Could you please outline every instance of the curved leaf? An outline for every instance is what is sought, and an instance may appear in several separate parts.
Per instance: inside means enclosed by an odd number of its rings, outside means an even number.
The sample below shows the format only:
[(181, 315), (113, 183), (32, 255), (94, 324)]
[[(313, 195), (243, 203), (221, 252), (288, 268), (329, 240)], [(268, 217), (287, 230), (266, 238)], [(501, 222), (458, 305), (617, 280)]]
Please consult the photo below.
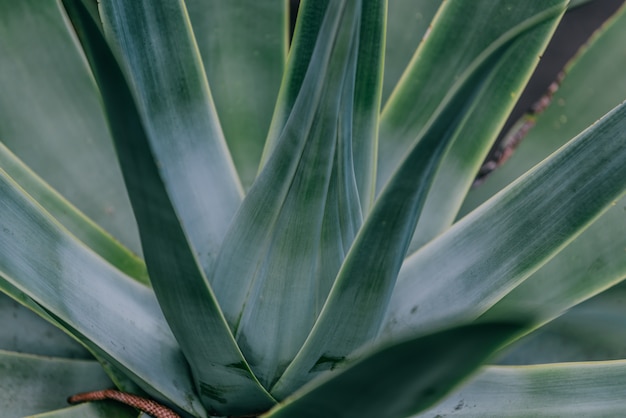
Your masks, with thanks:
[[(45, 413), (37, 414), (27, 418), (108, 418), (112, 417), (119, 418), (137, 418), (138, 416), (137, 412), (133, 409), (124, 405), (114, 403), (101, 402), (97, 403), (93, 403), (83, 404)], [(139, 415), (140, 418), (145, 418), (145, 415)]]
[(226, 2), (219, 0), (185, 0), (186, 5), (201, 55), (221, 125), (236, 167), (244, 187), (249, 188), (256, 176), (261, 155), (269, 127), (285, 64), (288, 44), (287, 0), (259, 0), (252, 2), (244, 0), (230, 0)]
[(272, 390), (272, 394), (281, 399), (316, 375), (332, 367), (362, 345), (372, 340), (377, 334), (399, 270), (404, 258), (418, 217), (433, 177), (437, 163), (453, 139), (457, 127), (464, 123), (475, 99), (483, 90), (486, 82), (491, 77), (493, 65), (501, 59), (509, 43), (544, 16), (538, 16), (525, 22), (494, 43), (473, 63), (448, 95), (395, 172), (376, 202), (348, 253), (319, 318), (301, 350)]
[(61, 226), (54, 221), (0, 169), (0, 228), (3, 232), (0, 236), (0, 274), (13, 288), (2, 287), (3, 291), (21, 291), (38, 304), (45, 313), (67, 330), (92, 351), (124, 372), (155, 398), (167, 400), (192, 413), (203, 416), (203, 408), (195, 396), (187, 365), (163, 317), (152, 292), (144, 286), (122, 274), (78, 241)]
[(579, 234), (617, 199), (622, 195), (626, 187), (626, 104), (622, 104), (555, 154), (452, 227), (445, 233), (407, 259), (392, 298), (386, 322), (386, 338), (423, 328), (473, 320), (527, 278)]
[(621, 390), (626, 384), (626, 360), (605, 362), (562, 364), (516, 367), (492, 366), (477, 378), (435, 407), (415, 417), (451, 416), (484, 418), (491, 417), (564, 417), (569, 416), (602, 417), (621, 416), (626, 406), (626, 401)]
[(297, 392), (263, 417), (270, 418), (315, 418), (319, 417), (350, 418), (357, 416), (361, 418), (402, 417), (426, 409), (438, 401), (476, 369), (499, 347), (519, 331), (519, 327), (512, 324), (476, 324), (413, 338), (374, 350), (364, 355), (362, 359), (348, 366), (336, 375), (314, 381)]
[[(77, 31), (98, 82), (139, 227), (145, 256), (153, 287), (167, 320), (191, 367), (200, 397), (212, 412), (231, 415), (244, 414), (266, 410), (275, 403), (254, 377), (235, 342), (203, 271), (198, 251), (202, 251), (205, 263), (211, 263), (211, 255), (194, 238), (206, 243), (201, 235), (211, 236), (210, 246), (218, 245), (215, 230), (205, 220), (226, 222), (224, 210), (233, 205), (238, 196), (224, 196), (224, 205), (212, 213), (210, 201), (234, 190), (223, 175), (219, 176), (221, 165), (210, 168), (200, 163), (209, 164), (221, 155), (212, 153), (203, 146), (212, 142), (187, 131), (178, 123), (203, 112), (202, 101), (198, 110), (193, 108), (194, 100), (187, 96), (198, 94), (186, 87), (177, 92), (175, 65), (158, 73), (150, 73), (151, 65), (140, 66), (152, 58), (158, 63), (166, 55), (179, 65), (193, 58), (194, 50), (182, 3), (128, 2), (116, 3), (114, 27), (130, 29), (136, 27), (140, 29), (124, 40), (129, 48), (139, 48), (146, 35), (154, 48), (144, 48), (132, 58), (139, 60), (130, 64), (134, 71), (136, 88), (141, 91), (140, 102), (149, 108), (156, 107), (142, 117), (124, 76), (88, 9), (80, 0), (66, 0), (64, 4)], [(218, 188), (225, 187), (220, 193), (196, 193), (194, 189), (202, 180), (208, 180)], [(172, 93), (172, 100), (180, 105), (172, 109), (158, 101)], [(163, 83), (163, 97), (153, 96), (160, 76)], [(182, 43), (175, 48), (178, 55), (171, 57), (165, 51), (175, 52), (173, 48), (165, 48), (177, 39)], [(189, 194), (202, 197), (201, 202), (184, 200)], [(160, 31), (154, 25), (157, 21), (172, 29)], [(181, 129), (192, 136), (176, 136), (177, 129)], [(197, 177), (207, 168), (206, 178)], [(219, 146), (219, 138), (209, 137), (214, 139), (214, 146)], [(209, 152), (203, 158), (198, 152)], [(178, 115), (187, 108), (188, 114)], [(188, 128), (201, 129), (202, 125)]]
[(0, 4), (0, 56), (5, 57), (0, 63), (0, 140), (35, 172), (80, 210), (137, 254), (141, 252), (137, 230), (122, 178), (93, 79), (69, 31), (57, 1), (26, 0), (22, 1), (2, 0)]

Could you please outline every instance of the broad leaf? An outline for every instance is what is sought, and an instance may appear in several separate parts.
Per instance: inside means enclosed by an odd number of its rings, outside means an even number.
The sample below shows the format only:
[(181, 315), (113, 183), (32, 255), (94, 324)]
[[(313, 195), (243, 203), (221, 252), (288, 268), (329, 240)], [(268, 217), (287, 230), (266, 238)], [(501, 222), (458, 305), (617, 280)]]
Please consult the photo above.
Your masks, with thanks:
[(445, 233), (407, 259), (391, 301), (385, 329), (386, 338), (427, 327), (444, 326), (454, 323), (469, 321), (486, 311), (505, 295), (527, 278), (584, 230), (593, 221), (624, 193), (626, 185), (626, 103), (619, 106), (548, 159), (490, 200), (458, 222)]
[(146, 418), (146, 415), (140, 415), (132, 408), (112, 402), (98, 402), (96, 403), (88, 403), (39, 414), (34, 415), (28, 418), (109, 418), (113, 417), (118, 418)]
[[(116, 7), (110, 17), (117, 20), (106, 23), (124, 35), (122, 46), (128, 57), (138, 95), (138, 106), (123, 74), (88, 8), (79, 1), (65, 1), (65, 6), (76, 29), (101, 91), (129, 193), (138, 223), (147, 264), (155, 293), (173, 331), (190, 364), (199, 394), (209, 409), (224, 414), (242, 414), (266, 409), (275, 402), (259, 385), (234, 341), (204, 273), (201, 263), (209, 269), (213, 258), (213, 248), (219, 244), (220, 229), (225, 228), (232, 213), (226, 213), (239, 199), (236, 188), (229, 181), (231, 172), (224, 166), (227, 162), (219, 152), (222, 143), (217, 131), (218, 125), (205, 125), (210, 97), (203, 76), (198, 74), (200, 65), (184, 67), (194, 75), (185, 80), (191, 85), (179, 86), (174, 63), (180, 66), (198, 60), (182, 3), (106, 3)], [(151, 73), (152, 65), (161, 61), (163, 72)], [(219, 210), (212, 211), (211, 199), (221, 199)], [(142, 48), (144, 36), (150, 39), (151, 48)], [(163, 25), (172, 28), (172, 32), (158, 30)], [(208, 191), (203, 186), (207, 180), (211, 186)], [(200, 187), (204, 188), (203, 194), (195, 191)], [(181, 42), (174, 48), (171, 42)]]
[(136, 253), (141, 251), (136, 227), (115, 154), (92, 77), (67, 27), (57, 1), (26, 0), (22, 1), (0, 0), (0, 56), (5, 57), (0, 63), (0, 140), (33, 170), (74, 205)]
[(416, 417), (449, 416), (485, 418), (490, 417), (586, 417), (614, 417), (622, 415), (626, 406), (626, 400), (621, 389), (626, 385), (626, 360), (591, 363), (580, 363), (517, 367), (494, 366), (490, 367), (473, 381), (449, 397), (444, 402)]
[[(378, 109), (376, 91), (356, 80), (364, 69), (359, 67), (380, 54), (381, 22), (384, 10), (379, 0), (360, 2), (306, 3), (303, 17), (315, 9), (325, 16), (300, 89), (285, 125), (262, 171), (244, 201), (225, 240), (213, 280), (217, 296), (240, 345), (263, 384), (270, 387), (289, 364), (306, 338), (322, 306), (343, 259), (361, 223), (361, 209), (355, 172), (356, 162), (353, 156), (362, 154), (353, 150), (361, 132), (374, 129), (372, 109)], [(296, 75), (295, 71), (285, 81), (286, 90)], [(306, 33), (308, 21), (302, 21), (301, 33)], [(291, 56), (292, 61), (301, 56), (294, 52)], [(291, 68), (303, 63), (290, 61)]]
[(186, 5), (203, 61), (223, 131), (235, 164), (244, 187), (249, 188), (256, 176), (286, 60), (288, 40), (287, 0), (260, 0), (252, 2), (244, 0), (230, 0), (225, 2), (220, 0), (185, 0)]
[(416, 337), (387, 346), (381, 347), (364, 355), (362, 360), (349, 365), (337, 375), (316, 380), (288, 398), (282, 404), (262, 417), (270, 418), (313, 418), (322, 417), (345, 418), (375, 418), (383, 416), (396, 417), (406, 416), (428, 408), (441, 399), (477, 368), (501, 345), (519, 331), (519, 327), (512, 324), (481, 324), (451, 329), (433, 334)]

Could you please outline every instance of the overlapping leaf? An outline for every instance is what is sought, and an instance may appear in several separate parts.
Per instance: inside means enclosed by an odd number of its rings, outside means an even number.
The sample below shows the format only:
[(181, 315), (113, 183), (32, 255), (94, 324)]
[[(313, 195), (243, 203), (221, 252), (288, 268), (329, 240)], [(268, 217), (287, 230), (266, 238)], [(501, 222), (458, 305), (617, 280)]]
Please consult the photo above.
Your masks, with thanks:
[(477, 2), (449, 2), (444, 4), (433, 23), (432, 30), (417, 51), (399, 84), (384, 109), (381, 118), (381, 133), (378, 190), (382, 188), (390, 173), (424, 125), (446, 92), (472, 61), (490, 44), (527, 19), (536, 19), (535, 24), (509, 44), (502, 60), (494, 68), (490, 79), (465, 120), (455, 133), (457, 138), (437, 167), (437, 174), (421, 215), (411, 245), (412, 252), (446, 229), (453, 221), (475, 174), (521, 93), (565, 9), (566, 1), (532, 2), (494, 2), (486, 0)]
[[(210, 268), (214, 247), (219, 245), (220, 232), (233, 214), (227, 211), (237, 204), (239, 196), (223, 145), (216, 120), (211, 119), (210, 97), (191, 36), (182, 3), (110, 2), (103, 8), (115, 7), (115, 12), (105, 24), (118, 37), (119, 47), (128, 54), (128, 65), (134, 69), (133, 85), (141, 87), (137, 102), (114, 56), (106, 43), (94, 19), (94, 12), (86, 2), (67, 0), (64, 4), (82, 43), (99, 86), (138, 224), (151, 281), (164, 313), (192, 369), (199, 395), (210, 410), (221, 414), (244, 414), (266, 409), (275, 403), (255, 379), (233, 338), (207, 281), (202, 266)], [(219, 210), (212, 210), (211, 199), (220, 199)], [(190, 76), (181, 81), (177, 72), (184, 69)], [(163, 71), (152, 72), (153, 65), (160, 64)], [(141, 119), (141, 112), (150, 113), (150, 118)], [(170, 28), (170, 32), (155, 31), (164, 27)], [(142, 47), (147, 39), (152, 48)]]
[(350, 418), (356, 416), (363, 418), (374, 418), (384, 416), (402, 417), (423, 410), (438, 401), (481, 365), (490, 354), (519, 331), (520, 327), (514, 324), (497, 324), (472, 325), (416, 337), (387, 346), (377, 348), (329, 379), (316, 380), (291, 396), (264, 417), (271, 418), (314, 418), (319, 417)]
[[(316, 375), (334, 367), (357, 348), (373, 339), (378, 331), (400, 268), (409, 245), (416, 222), (434, 176), (437, 163), (454, 138), (455, 130), (465, 122), (476, 98), (480, 96), (492, 74), (495, 64), (505, 57), (508, 45), (546, 16), (541, 14), (525, 21), (492, 44), (476, 59), (444, 100), (413, 145), (381, 194), (347, 255), (319, 319), (298, 355), (272, 390), (275, 396), (282, 398)], [(551, 9), (548, 17), (556, 12)]]
[[(246, 197), (226, 238), (214, 276), (215, 290), (239, 343), (261, 381), (268, 386), (274, 383), (298, 351), (314, 323), (345, 254), (361, 222), (361, 208), (355, 174), (356, 156), (364, 152), (354, 150), (361, 139), (357, 125), (371, 129), (376, 125), (366, 117), (374, 118), (378, 103), (376, 88), (356, 80), (360, 73), (377, 72), (368, 65), (373, 56), (380, 56), (380, 40), (383, 9), (378, 1), (357, 2), (305, 3), (303, 16), (317, 13), (321, 15), (319, 33), (303, 19), (299, 37), (320, 35), (310, 56), (295, 50), (290, 57), (291, 75), (285, 80), (274, 126), (279, 135), (257, 180)], [(283, 127), (279, 128), (283, 111), (289, 111)], [(293, 87), (302, 74), (301, 85)], [(291, 97), (292, 89), (297, 90), (297, 96)]]
[(390, 304), (391, 308), (386, 321), (387, 337), (416, 329), (471, 320), (484, 312), (534, 272), (575, 238), (625, 192), (626, 183), (626, 104), (622, 104), (566, 145), (558, 152), (456, 224), (445, 233), (409, 258), (405, 264)]
[[(3, 232), (0, 236), (0, 271), (2, 290), (10, 293), (21, 292), (40, 307), (43, 313), (71, 333), (101, 358), (111, 362), (117, 369), (122, 370), (151, 395), (202, 417), (203, 409), (195, 396), (187, 365), (170, 331), (150, 290), (120, 273), (77, 240), (47, 214), (0, 169), (0, 192), (3, 197), (0, 201), (0, 227)], [(11, 287), (4, 286), (6, 280)], [(14, 297), (24, 297), (16, 293)]]

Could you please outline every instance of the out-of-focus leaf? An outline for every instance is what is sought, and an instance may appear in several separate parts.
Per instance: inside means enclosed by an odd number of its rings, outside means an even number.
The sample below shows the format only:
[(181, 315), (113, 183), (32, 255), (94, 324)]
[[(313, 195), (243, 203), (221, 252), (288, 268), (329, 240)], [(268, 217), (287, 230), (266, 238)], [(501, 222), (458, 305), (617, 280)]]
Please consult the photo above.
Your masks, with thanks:
[(91, 359), (90, 354), (80, 345), (58, 329), (40, 318), (7, 296), (0, 293), (0, 350), (12, 351), (45, 356), (65, 358)]
[[(622, 195), (626, 186), (626, 104), (622, 104), (551, 157), (453, 226), (445, 233), (407, 259), (393, 294), (386, 323), (386, 338), (426, 327), (469, 321), (486, 311), (505, 295), (526, 279), (578, 235)], [(587, 283), (586, 290), (595, 285)]]
[(500, 62), (494, 65), (494, 70), (463, 122), (452, 134), (455, 139), (436, 169), (437, 173), (422, 212), (409, 251), (417, 249), (446, 229), (452, 223), (477, 171), (520, 95), (565, 9), (566, 1), (530, 2), (484, 0), (471, 2), (448, 2), (443, 5), (434, 22), (428, 38), (422, 43), (396, 90), (386, 105), (382, 114), (380, 136), (380, 158), (377, 188), (381, 189), (395, 166), (403, 157), (447, 92), (471, 62), (491, 44), (508, 35), (519, 26), (527, 25), (508, 46)]
[(25, 165), (0, 142), (0, 167), (52, 216), (80, 240), (119, 270), (145, 284), (149, 282), (145, 265), (142, 260), (123, 246), (92, 221), (79, 211), (70, 203), (49, 186)]
[(454, 137), (455, 128), (464, 123), (476, 97), (480, 97), (486, 82), (491, 78), (494, 64), (499, 62), (506, 52), (508, 44), (535, 23), (532, 18), (492, 44), (473, 62), (441, 104), (421, 135), (415, 142), (379, 197), (350, 249), (320, 316), (301, 350), (272, 390), (275, 396), (282, 398), (318, 374), (332, 367), (358, 348), (372, 340), (377, 334), (399, 271), (403, 261), (418, 217), (434, 175), (436, 165)]
[(186, 5), (203, 61), (223, 131), (235, 164), (244, 187), (249, 188), (256, 175), (264, 144), (268, 131), (286, 60), (288, 40), (287, 0), (259, 0), (252, 2), (245, 0), (230, 0), (225, 2), (220, 0), (185, 0)]
[(322, 417), (345, 418), (375, 418), (385, 416), (395, 417), (406, 416), (428, 408), (447, 394), (478, 367), (501, 345), (521, 329), (514, 324), (474, 324), (414, 338), (375, 350), (363, 356), (362, 360), (349, 365), (342, 371), (328, 378), (322, 377), (301, 389), (263, 417), (272, 418), (313, 418)]
[[(215, 290), (238, 341), (259, 379), (268, 387), (274, 383), (300, 349), (321, 309), (343, 259), (361, 223), (361, 208), (353, 161), (353, 146), (364, 126), (375, 131), (371, 123), (364, 119), (364, 109), (370, 108), (370, 118), (375, 119), (378, 92), (369, 85), (359, 84), (359, 72), (368, 73), (360, 66), (380, 53), (384, 7), (379, 0), (361, 2), (305, 3), (304, 17), (316, 9), (325, 16), (304, 80), (287, 122), (263, 170), (245, 199), (226, 238), (213, 280)], [(301, 34), (307, 34), (309, 29), (302, 20)], [(292, 68), (302, 64), (290, 62)], [(288, 87), (292, 80), (287, 78), (285, 83)], [(291, 59), (301, 56), (293, 53)]]
[(418, 46), (429, 29), (432, 20), (443, 1), (441, 0), (424, 0), (420, 1), (408, 0), (393, 0), (388, 3), (388, 22), (386, 34), (385, 60), (382, 102), (385, 103), (409, 64)]
[(76, 393), (110, 387), (112, 384), (97, 362), (74, 359), (64, 359), (22, 354), (0, 350), (0, 409), (4, 417), (20, 417), (65, 407), (67, 406), (66, 399)]
[(204, 410), (195, 396), (187, 364), (163, 317), (158, 304), (151, 290), (122, 274), (86, 247), (48, 216), (46, 212), (0, 170), (0, 231), (0, 275), (12, 286), (7, 286), (0, 280), (1, 289), (19, 299), (22, 292), (38, 305), (40, 309), (70, 332), (100, 358), (110, 361), (117, 369), (123, 371), (152, 396), (202, 416)]
[(616, 361), (528, 366), (492, 366), (474, 380), (454, 393), (443, 402), (413, 418), (439, 416), (489, 418), (521, 417), (613, 417), (622, 416), (626, 406), (626, 399), (623, 395), (623, 388), (626, 384), (626, 361)]
[(626, 358), (626, 347), (624, 343), (626, 339), (626, 286), (622, 283), (574, 307), (561, 316), (550, 322), (517, 342), (498, 360), (498, 364), (529, 364), (584, 361), (616, 360)]
[(4, 57), (0, 62), (0, 140), (42, 178), (89, 217), (137, 254), (141, 251), (136, 227), (92, 77), (70, 34), (56, 1), (26, 0), (22, 1), (2, 0), (0, 4), (0, 56)]
[[(275, 403), (255, 378), (235, 342), (203, 271), (201, 259), (209, 269), (213, 255), (204, 252), (219, 244), (219, 230), (223, 225), (214, 230), (215, 222), (227, 222), (232, 215), (222, 212), (236, 204), (238, 196), (232, 186), (222, 161), (214, 167), (205, 167), (224, 155), (212, 153), (221, 142), (215, 131), (199, 132), (205, 123), (192, 124), (210, 115), (198, 100), (209, 100), (208, 91), (199, 78), (191, 76), (187, 81), (193, 85), (178, 85), (176, 72), (185, 63), (194, 63), (194, 46), (182, 3), (160, 2), (107, 2), (113, 22), (108, 22), (114, 31), (122, 31), (121, 44), (126, 48), (135, 77), (135, 87), (142, 92), (138, 99), (145, 113), (150, 109), (150, 124), (141, 115), (123, 73), (90, 12), (91, 5), (81, 0), (66, 0), (64, 4), (80, 39), (101, 91), (129, 193), (138, 224), (151, 281), (160, 305), (177, 340), (191, 366), (198, 393), (210, 412), (226, 415), (249, 414), (267, 409)], [(202, 188), (205, 180), (217, 187), (211, 192), (197, 193), (195, 187)], [(149, 70), (159, 62), (163, 63), (159, 78)], [(219, 209), (212, 212), (211, 199), (221, 199)], [(200, 67), (186, 65), (184, 69), (195, 75)], [(191, 117), (192, 127), (179, 125)], [(204, 196), (198, 201), (185, 199), (199, 195)], [(148, 42), (152, 48), (139, 47)], [(172, 59), (164, 64), (165, 57)], [(200, 94), (191, 87), (202, 90)]]

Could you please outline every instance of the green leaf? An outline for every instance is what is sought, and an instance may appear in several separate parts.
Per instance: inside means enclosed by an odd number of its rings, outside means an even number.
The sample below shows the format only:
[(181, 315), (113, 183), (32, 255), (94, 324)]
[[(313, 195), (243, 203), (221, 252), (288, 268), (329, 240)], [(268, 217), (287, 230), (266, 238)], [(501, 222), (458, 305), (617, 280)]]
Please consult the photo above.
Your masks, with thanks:
[(383, 416), (400, 417), (415, 413), (433, 405), (479, 367), (495, 350), (519, 331), (519, 327), (512, 324), (475, 324), (404, 340), (369, 352), (359, 361), (348, 365), (344, 370), (327, 378), (321, 378), (304, 387), (263, 417), (270, 418), (315, 418), (319, 417), (348, 418), (375, 418)]
[[(351, 143), (354, 175), (363, 212), (368, 212), (374, 199), (375, 162), (377, 149), (378, 114), (380, 106), (380, 88), (384, 49), (383, 40), (385, 13), (376, 1), (374, 10), (370, 10), (361, 17), (361, 29), (358, 36), (354, 107), (351, 131), (352, 139)], [(307, 74), (312, 68), (311, 61), (317, 41), (321, 36), (320, 29), (330, 3), (326, 0), (304, 0), (299, 8), (295, 30), (288, 61), (269, 133), (265, 145), (261, 166), (262, 168), (273, 153), (277, 144), (284, 134), (288, 120), (294, 112), (294, 106), (298, 100), (302, 101), (303, 84)]]
[[(509, 43), (535, 23), (535, 19), (530, 19), (493, 44), (469, 67), (448, 95), (389, 181), (357, 236), (343, 264), (320, 316), (301, 350), (271, 391), (276, 397), (282, 398), (318, 374), (333, 366), (333, 362), (324, 359), (333, 359), (337, 362), (348, 356), (356, 349), (372, 340), (378, 331), (399, 271), (403, 261), (421, 208), (433, 177), (437, 163), (454, 137), (455, 128), (464, 122), (474, 100), (483, 91), (485, 81), (491, 78), (493, 65), (501, 59)], [(317, 366), (321, 360), (324, 366)]]
[(444, 402), (416, 417), (453, 416), (482, 418), (491, 417), (591, 417), (606, 417), (621, 416), (626, 408), (626, 400), (621, 389), (626, 385), (626, 360), (602, 362), (563, 364), (518, 367), (492, 366), (470, 383), (449, 397)]
[(245, 0), (230, 0), (226, 2), (218, 0), (185, 0), (186, 5), (200, 51), (221, 125), (236, 167), (244, 187), (248, 189), (256, 176), (263, 147), (268, 131), (285, 64), (288, 44), (287, 0), (266, 0), (250, 2)]
[(91, 359), (90, 354), (80, 345), (58, 329), (40, 318), (33, 313), (4, 294), (0, 293), (0, 340), (0, 350), (12, 351), (45, 356), (68, 358)]
[[(100, 2), (105, 31), (109, 40), (120, 50), (122, 65), (127, 67), (128, 76), (147, 137), (150, 154), (158, 166), (158, 174), (195, 252), (206, 274), (210, 271), (233, 214), (241, 203), (242, 195), (238, 179), (222, 134), (185, 7), (182, 1), (168, 2), (107, 0)], [(129, 190), (131, 201), (137, 219), (137, 192)], [(146, 233), (140, 228), (144, 248), (148, 239)], [(123, 171), (127, 171), (124, 156), (119, 156)], [(125, 173), (125, 181), (129, 183), (129, 175)], [(110, 108), (106, 114), (111, 119)], [(121, 138), (114, 138), (117, 144)]]
[(65, 227), (80, 240), (119, 270), (145, 284), (149, 283), (146, 267), (142, 260), (123, 246), (100, 227), (89, 219), (48, 185), (25, 165), (0, 142), (0, 167), (27, 193), (43, 207), (48, 213)]
[[(324, 6), (313, 1), (305, 5), (304, 17), (316, 7), (325, 12), (325, 17), (304, 79), (291, 113), (271, 156), (244, 201), (225, 240), (213, 280), (218, 299), (244, 353), (263, 384), (270, 387), (289, 364), (306, 338), (322, 306), (343, 259), (360, 225), (362, 216), (353, 163), (353, 144), (359, 132), (374, 128), (367, 118), (367, 109), (378, 109), (375, 89), (368, 85), (357, 82), (365, 55), (379, 53), (382, 28), (381, 23), (384, 9), (378, 0), (366, 2), (334, 2)], [(301, 33), (309, 33), (302, 22)], [(371, 37), (366, 45), (361, 43), (367, 37)], [(294, 68), (302, 63), (289, 63)], [(376, 115), (369, 112), (370, 119)]]
[(10, 417), (15, 417), (34, 414), (68, 406), (65, 399), (77, 393), (110, 387), (112, 384), (97, 362), (84, 360), (43, 357), (0, 350), (0, 406), (3, 416)]
[(555, 154), (500, 193), (457, 223), (445, 233), (407, 259), (393, 294), (386, 323), (386, 338), (423, 328), (469, 321), (486, 311), (505, 295), (522, 282), (571, 241), (623, 194), (626, 184), (626, 104), (622, 104)]
[(466, 118), (453, 134), (454, 141), (444, 158), (438, 164), (437, 173), (425, 204), (410, 247), (411, 252), (422, 246), (451, 225), (478, 170), (529, 78), (565, 9), (566, 1), (532, 2), (505, 1), (499, 2), (485, 0), (476, 2), (447, 2), (441, 9), (426, 40), (421, 45), (397, 88), (385, 107), (381, 116), (380, 155), (378, 186), (380, 190), (396, 164), (405, 154), (411, 143), (418, 135), (446, 93), (471, 62), (493, 43), (506, 36), (518, 26), (527, 25), (527, 20), (534, 20), (534, 24), (526, 28), (507, 48), (484, 87)]
[(626, 338), (626, 332), (624, 299), (626, 295), (626, 287), (623, 282), (572, 308), (562, 315), (526, 336), (510, 348), (498, 362), (498, 364), (530, 364), (563, 362), (613, 360), (626, 358), (626, 349), (623, 343)]
[(53, 219), (0, 169), (0, 228), (3, 232), (0, 236), (0, 274), (12, 287), (6, 287), (1, 280), (2, 290), (21, 300), (22, 292), (55, 322), (60, 324), (100, 358), (107, 360), (116, 368), (123, 371), (140, 386), (154, 397), (167, 400), (192, 413), (202, 416), (204, 410), (195, 396), (187, 365), (163, 317), (151, 290), (122, 274), (81, 243)]
[(22, 1), (0, 0), (0, 57), (11, 57), (0, 61), (0, 140), (35, 172), (80, 210), (138, 255), (141, 251), (136, 227), (115, 154), (92, 77), (68, 29), (56, 1), (26, 0)]
[(423, 37), (427, 32), (433, 18), (442, 4), (442, 0), (424, 0), (420, 1), (408, 0), (393, 0), (388, 3), (388, 22), (393, 22), (386, 27), (386, 36), (384, 76), (382, 96), (382, 103), (386, 102), (406, 69)]
[[(510, 160), (486, 180), (484, 184), (468, 197), (468, 207), (511, 181), (515, 176), (562, 144), (569, 134), (592, 123), (603, 113), (626, 97), (626, 76), (621, 72), (615, 70), (615, 66), (626, 65), (626, 56), (606, 53), (611, 48), (619, 48), (626, 34), (626, 7), (620, 12), (604, 29), (568, 69), (568, 74), (559, 90), (553, 98), (554, 104), (538, 117), (536, 125)], [(626, 246), (626, 225), (624, 221), (626, 198), (612, 202), (610, 209), (560, 253), (523, 283), (494, 306), (485, 316), (493, 318), (532, 312), (534, 319), (541, 322), (560, 314), (565, 310), (626, 277), (626, 258), (623, 253)], [(589, 159), (601, 158), (590, 153)]]
[[(101, 92), (141, 235), (144, 252), (153, 287), (165, 316), (191, 367), (199, 394), (209, 409), (221, 414), (236, 415), (267, 410), (275, 402), (256, 380), (235, 342), (226, 323), (201, 266), (201, 259), (208, 269), (213, 255), (207, 253), (207, 245), (218, 245), (215, 221), (227, 222), (225, 210), (235, 204), (238, 195), (227, 195), (234, 190), (223, 175), (219, 175), (222, 162), (209, 167), (223, 156), (206, 144), (218, 147), (220, 140), (207, 131), (200, 137), (197, 130), (207, 126), (193, 124), (186, 128), (180, 124), (189, 117), (199, 118), (203, 107), (186, 94), (199, 94), (186, 85), (177, 90), (176, 67), (195, 62), (190, 28), (185, 21), (185, 12), (181, 3), (129, 2), (116, 3), (113, 28), (140, 28), (123, 41), (131, 60), (136, 88), (141, 92), (139, 100), (145, 107), (142, 117), (124, 76), (87, 7), (78, 0), (69, 0), (64, 2), (92, 68)], [(195, 87), (205, 94), (198, 99), (209, 100), (208, 91), (198, 79), (190, 78)], [(148, 70), (160, 62), (163, 70), (159, 79)], [(208, 192), (201, 186), (207, 181), (221, 189)], [(212, 211), (211, 200), (222, 199), (218, 210)], [(142, 40), (149, 39), (152, 48), (140, 48)], [(188, 65), (185, 69), (195, 75), (199, 68)], [(186, 199), (192, 196), (203, 196), (200, 202)], [(164, 97), (170, 98), (173, 102), (158, 103)], [(142, 49), (134, 55), (133, 48)], [(149, 93), (158, 91), (158, 97)], [(168, 104), (177, 105), (171, 110)]]

